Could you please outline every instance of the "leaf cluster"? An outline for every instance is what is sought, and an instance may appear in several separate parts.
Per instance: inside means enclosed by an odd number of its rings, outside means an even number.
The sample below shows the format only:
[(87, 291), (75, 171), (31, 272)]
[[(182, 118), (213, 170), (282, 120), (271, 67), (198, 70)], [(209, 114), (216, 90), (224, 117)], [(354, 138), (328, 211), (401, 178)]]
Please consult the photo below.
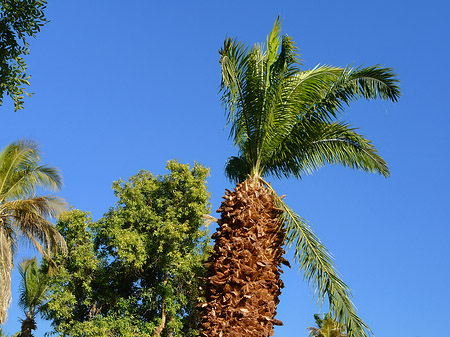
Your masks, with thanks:
[(27, 67), (23, 57), (29, 53), (29, 44), (27, 39), (35, 36), (48, 21), (45, 17), (44, 12), (46, 8), (47, 1), (43, 0), (0, 0), (0, 105), (3, 104), (4, 95), (10, 96), (14, 103), (15, 111), (23, 109), (24, 100), (24, 95), (31, 95), (25, 91), (24, 85), (30, 85), (29, 80), (30, 76), (26, 74)]

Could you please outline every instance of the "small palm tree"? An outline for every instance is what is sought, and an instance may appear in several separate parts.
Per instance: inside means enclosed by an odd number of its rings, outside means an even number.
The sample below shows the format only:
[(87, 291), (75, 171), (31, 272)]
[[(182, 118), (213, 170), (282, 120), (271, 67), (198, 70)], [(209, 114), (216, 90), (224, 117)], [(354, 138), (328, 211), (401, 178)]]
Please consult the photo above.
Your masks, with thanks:
[(323, 318), (319, 314), (315, 314), (314, 317), (317, 327), (308, 327), (309, 335), (311, 337), (347, 337), (345, 330), (345, 326), (344, 326), (333, 319), (329, 313), (326, 313)]
[(65, 243), (63, 238), (58, 232), (56, 228), (47, 218), (56, 217), (59, 212), (65, 208), (65, 203), (62, 199), (55, 196), (36, 196), (37, 188), (47, 188), (51, 190), (58, 190), (62, 185), (62, 179), (58, 169), (45, 165), (40, 165), (39, 149), (35, 142), (27, 140), (20, 140), (10, 144), (0, 151), (0, 324), (5, 323), (7, 316), (7, 309), (11, 300), (11, 273), (13, 266), (13, 256), (18, 244), (18, 237), (22, 238), (29, 242), (50, 261), (50, 252), (58, 247), (65, 249)]
[(328, 296), (331, 314), (340, 322), (345, 323), (349, 337), (366, 336), (370, 329), (357, 315), (350, 299), (350, 288), (339, 278), (330, 255), (304, 219), (287, 206), (265, 179), (270, 176), (278, 178), (299, 178), (314, 171), (327, 164), (336, 164), (388, 176), (388, 167), (371, 142), (357, 132), (354, 128), (338, 119), (345, 106), (360, 98), (396, 101), (400, 94), (398, 82), (392, 69), (375, 66), (363, 68), (318, 66), (310, 70), (301, 70), (297, 47), (288, 35), (281, 36), (281, 21), (277, 19), (265, 45), (257, 44), (249, 49), (241, 42), (227, 38), (220, 52), (222, 101), (227, 113), (227, 123), (231, 126), (230, 137), (240, 152), (228, 160), (225, 172), (230, 179), (238, 183), (234, 191), (227, 191), (219, 211), (221, 215), (217, 232), (212, 235), (215, 241), (214, 250), (207, 265), (208, 269), (206, 301), (203, 305), (202, 336), (256, 336), (260, 337), (273, 335), (273, 326), (282, 324), (275, 316), (283, 283), (280, 278), (280, 265), (285, 262), (283, 244), (294, 247), (295, 259), (314, 289), (320, 303)]
[(41, 271), (38, 266), (36, 258), (33, 258), (28, 260), (24, 260), (19, 266), (19, 272), (21, 277), (20, 292), (19, 305), (24, 311), (26, 318), (21, 321), (21, 331), (18, 337), (32, 337), (32, 331), (36, 329), (36, 317), (39, 312), (40, 314), (48, 298), (47, 298), (49, 279), (46, 273)]

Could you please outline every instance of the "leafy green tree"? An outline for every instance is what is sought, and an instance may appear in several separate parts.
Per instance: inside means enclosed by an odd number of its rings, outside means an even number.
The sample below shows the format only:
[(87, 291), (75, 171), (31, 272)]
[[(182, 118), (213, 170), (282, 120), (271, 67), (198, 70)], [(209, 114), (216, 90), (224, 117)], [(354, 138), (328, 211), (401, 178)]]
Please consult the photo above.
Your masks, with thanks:
[(346, 324), (348, 336), (366, 336), (370, 329), (357, 315), (350, 299), (351, 293), (347, 285), (340, 279), (330, 255), (305, 221), (286, 205), (265, 180), (269, 176), (280, 178), (299, 178), (327, 164), (336, 164), (388, 176), (388, 167), (371, 142), (346, 123), (338, 120), (346, 105), (359, 98), (397, 101), (400, 94), (398, 82), (392, 69), (375, 66), (363, 68), (318, 66), (310, 70), (301, 70), (297, 47), (288, 35), (281, 36), (281, 26), (278, 18), (265, 44), (255, 44), (251, 49), (234, 39), (226, 39), (220, 52), (222, 101), (227, 113), (227, 123), (231, 126), (230, 137), (238, 148), (238, 155), (228, 159), (225, 175), (238, 183), (234, 192), (228, 190), (220, 209), (219, 229), (213, 235), (215, 241), (214, 252), (208, 264), (207, 301), (203, 304), (204, 312), (202, 336), (272, 336), (273, 324), (283, 324), (275, 319), (276, 307), (283, 283), (280, 279), (280, 264), (287, 263), (283, 258), (283, 243), (294, 247), (295, 258), (317, 295), (320, 304), (328, 296), (331, 312), (338, 321)]
[(37, 329), (36, 320), (37, 314), (42, 312), (42, 310), (47, 300), (48, 286), (49, 282), (48, 275), (40, 270), (36, 258), (33, 258), (28, 260), (24, 260), (19, 266), (19, 272), (21, 277), (19, 305), (24, 311), (26, 318), (22, 320), (21, 331), (18, 337), (32, 337), (32, 331)]
[(89, 214), (78, 210), (71, 210), (60, 215), (57, 224), (58, 229), (66, 241), (67, 247), (67, 254), (56, 254), (53, 258), (58, 268), (58, 272), (51, 277), (49, 288), (49, 300), (46, 307), (47, 318), (53, 321), (53, 324), (58, 332), (69, 330), (76, 322), (88, 319), (90, 312), (95, 312), (95, 302), (93, 299), (93, 282), (96, 274), (101, 265), (100, 261), (95, 254), (93, 242), (94, 238), (91, 230), (92, 222)]
[(308, 327), (309, 335), (311, 337), (347, 337), (345, 330), (345, 326), (337, 322), (333, 319), (329, 313), (327, 313), (322, 318), (320, 314), (315, 314), (314, 317), (317, 327)]
[(57, 169), (40, 163), (40, 152), (37, 144), (32, 141), (20, 140), (10, 144), (0, 151), (0, 324), (4, 323), (7, 317), (7, 309), (11, 300), (11, 272), (13, 265), (13, 256), (18, 244), (18, 238), (21, 237), (33, 245), (41, 253), (51, 261), (50, 254), (55, 251), (58, 246), (65, 250), (64, 240), (55, 227), (47, 218), (56, 217), (65, 206), (63, 199), (53, 196), (39, 196), (35, 195), (38, 188), (46, 188), (52, 190), (58, 190), (62, 184), (62, 177)]
[(86, 213), (75, 210), (63, 215), (57, 225), (66, 240), (69, 252), (67, 259), (58, 259), (59, 273), (55, 277), (48, 306), (55, 333), (68, 336), (196, 336), (198, 332), (199, 313), (196, 307), (202, 295), (199, 289), (204, 269), (205, 254), (210, 246), (202, 216), (209, 213), (209, 194), (204, 183), (209, 171), (198, 163), (193, 168), (170, 160), (167, 165), (169, 175), (155, 176), (147, 171), (141, 171), (126, 181), (118, 180), (112, 186), (118, 200), (115, 207), (110, 209), (99, 221), (92, 223)]
[(43, 0), (0, 0), (0, 105), (3, 104), (3, 99), (5, 94), (11, 97), (14, 103), (15, 110), (23, 109), (23, 103), (24, 94), (31, 96), (24, 89), (24, 85), (30, 85), (28, 81), (30, 76), (26, 74), (27, 66), (22, 56), (29, 54), (29, 48), (28, 37), (35, 37), (42, 26), (48, 22), (44, 15), (47, 1)]

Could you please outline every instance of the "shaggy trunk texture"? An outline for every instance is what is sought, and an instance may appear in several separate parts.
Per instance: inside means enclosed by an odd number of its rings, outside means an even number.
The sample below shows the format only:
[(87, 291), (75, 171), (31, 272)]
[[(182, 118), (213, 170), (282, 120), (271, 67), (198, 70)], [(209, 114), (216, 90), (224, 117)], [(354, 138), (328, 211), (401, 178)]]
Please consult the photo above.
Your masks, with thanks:
[(218, 222), (219, 227), (212, 237), (215, 241), (214, 250), (207, 263), (208, 274), (206, 289), (206, 302), (200, 305), (203, 311), (201, 336), (208, 337), (264, 337), (273, 335), (273, 325), (282, 325), (281, 321), (275, 319), (276, 309), (283, 284), (280, 278), (280, 264), (286, 262), (283, 256), (284, 231), (278, 217), (281, 210), (275, 207), (274, 200), (270, 190), (264, 187), (259, 183), (249, 179), (237, 185), (234, 192), (227, 190), (221, 206), (217, 211), (221, 214), (221, 218)]
[(4, 220), (0, 219), (0, 325), (4, 324), (7, 319), (7, 311), (9, 306), (11, 302), (11, 272), (13, 267), (12, 248), (11, 241), (3, 228), (3, 221)]

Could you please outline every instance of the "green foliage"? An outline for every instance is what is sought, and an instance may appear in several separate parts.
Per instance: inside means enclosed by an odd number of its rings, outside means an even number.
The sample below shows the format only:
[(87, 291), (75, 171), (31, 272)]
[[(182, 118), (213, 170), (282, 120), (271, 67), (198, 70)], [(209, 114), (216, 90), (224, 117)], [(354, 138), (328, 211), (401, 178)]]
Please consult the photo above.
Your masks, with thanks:
[(315, 314), (314, 317), (317, 327), (308, 327), (309, 335), (311, 337), (347, 337), (345, 326), (344, 326), (333, 319), (330, 313), (323, 315)]
[[(240, 182), (250, 176), (263, 182), (267, 187), (271, 188), (264, 178), (268, 176), (300, 178), (328, 164), (336, 164), (388, 176), (389, 172), (387, 165), (371, 142), (349, 125), (339, 120), (344, 108), (357, 99), (382, 99), (396, 102), (400, 95), (399, 82), (393, 70), (376, 65), (365, 68), (318, 66), (310, 70), (302, 70), (298, 50), (291, 37), (281, 34), (281, 21), (277, 19), (265, 45), (257, 43), (250, 49), (244, 43), (233, 39), (226, 39), (219, 53), (222, 72), (221, 91), (231, 137), (240, 153), (228, 159), (225, 172), (232, 181)], [(284, 211), (281, 217), (286, 226), (287, 233), (286, 240), (287, 245), (294, 248), (295, 258), (304, 272), (305, 278), (312, 286), (320, 304), (328, 297), (331, 311), (338, 320), (346, 325), (349, 336), (365, 337), (371, 329), (357, 316), (351, 300), (351, 290), (340, 278), (329, 253), (306, 222), (298, 215), (272, 190), (278, 207)]]
[(57, 225), (66, 240), (69, 253), (67, 257), (58, 256), (59, 273), (55, 276), (48, 305), (49, 318), (53, 320), (54, 331), (60, 335), (73, 336), (153, 336), (159, 327), (161, 336), (197, 336), (198, 313), (196, 308), (201, 296), (200, 289), (205, 255), (210, 246), (207, 234), (203, 227), (203, 214), (209, 214), (209, 194), (204, 183), (209, 171), (197, 163), (192, 169), (175, 161), (167, 163), (168, 175), (156, 176), (143, 170), (126, 181), (114, 181), (113, 189), (118, 201), (100, 220), (93, 223), (87, 213), (75, 210), (62, 215)]
[(5, 94), (11, 97), (14, 103), (15, 110), (23, 109), (24, 98), (24, 94), (31, 96), (24, 89), (24, 85), (30, 85), (28, 81), (30, 76), (26, 74), (27, 66), (22, 56), (29, 54), (29, 45), (27, 38), (36, 36), (42, 26), (48, 22), (44, 15), (44, 11), (47, 3), (45, 0), (0, 0), (0, 105), (3, 104), (3, 99)]
[(53, 324), (59, 327), (63, 331), (74, 324), (74, 319), (83, 320), (89, 314), (92, 298), (92, 283), (94, 279), (94, 274), (101, 264), (96, 257), (93, 248), (93, 236), (89, 227), (92, 223), (90, 217), (87, 213), (76, 210), (72, 210), (62, 214), (59, 218), (57, 226), (66, 241), (68, 253), (55, 255), (54, 259), (58, 267), (58, 273), (51, 278), (49, 301), (46, 309), (48, 318), (53, 319)]
[(37, 261), (36, 257), (28, 260), (24, 260), (19, 266), (18, 270), (21, 277), (21, 281), (19, 289), (20, 293), (19, 298), (19, 305), (29, 316), (35, 316), (47, 299), (48, 281), (48, 275), (40, 270)]
[(371, 143), (348, 125), (335, 120), (344, 112), (345, 106), (360, 98), (396, 101), (400, 95), (397, 79), (392, 69), (375, 66), (363, 68), (318, 66), (310, 70), (301, 70), (297, 48), (289, 35), (280, 36), (281, 25), (278, 19), (268, 37), (266, 46), (258, 44), (249, 49), (241, 42), (231, 39), (226, 39), (223, 47), (219, 52), (222, 69), (222, 80), (221, 85), (222, 101), (227, 113), (227, 123), (231, 125), (230, 136), (239, 150), (239, 155), (229, 159), (226, 169), (227, 176), (234, 181), (243, 181), (250, 175), (265, 177), (271, 175), (278, 177), (294, 177), (298, 178), (319, 168), (326, 164), (339, 164), (349, 167), (377, 173), (387, 176), (389, 172), (385, 163)]

